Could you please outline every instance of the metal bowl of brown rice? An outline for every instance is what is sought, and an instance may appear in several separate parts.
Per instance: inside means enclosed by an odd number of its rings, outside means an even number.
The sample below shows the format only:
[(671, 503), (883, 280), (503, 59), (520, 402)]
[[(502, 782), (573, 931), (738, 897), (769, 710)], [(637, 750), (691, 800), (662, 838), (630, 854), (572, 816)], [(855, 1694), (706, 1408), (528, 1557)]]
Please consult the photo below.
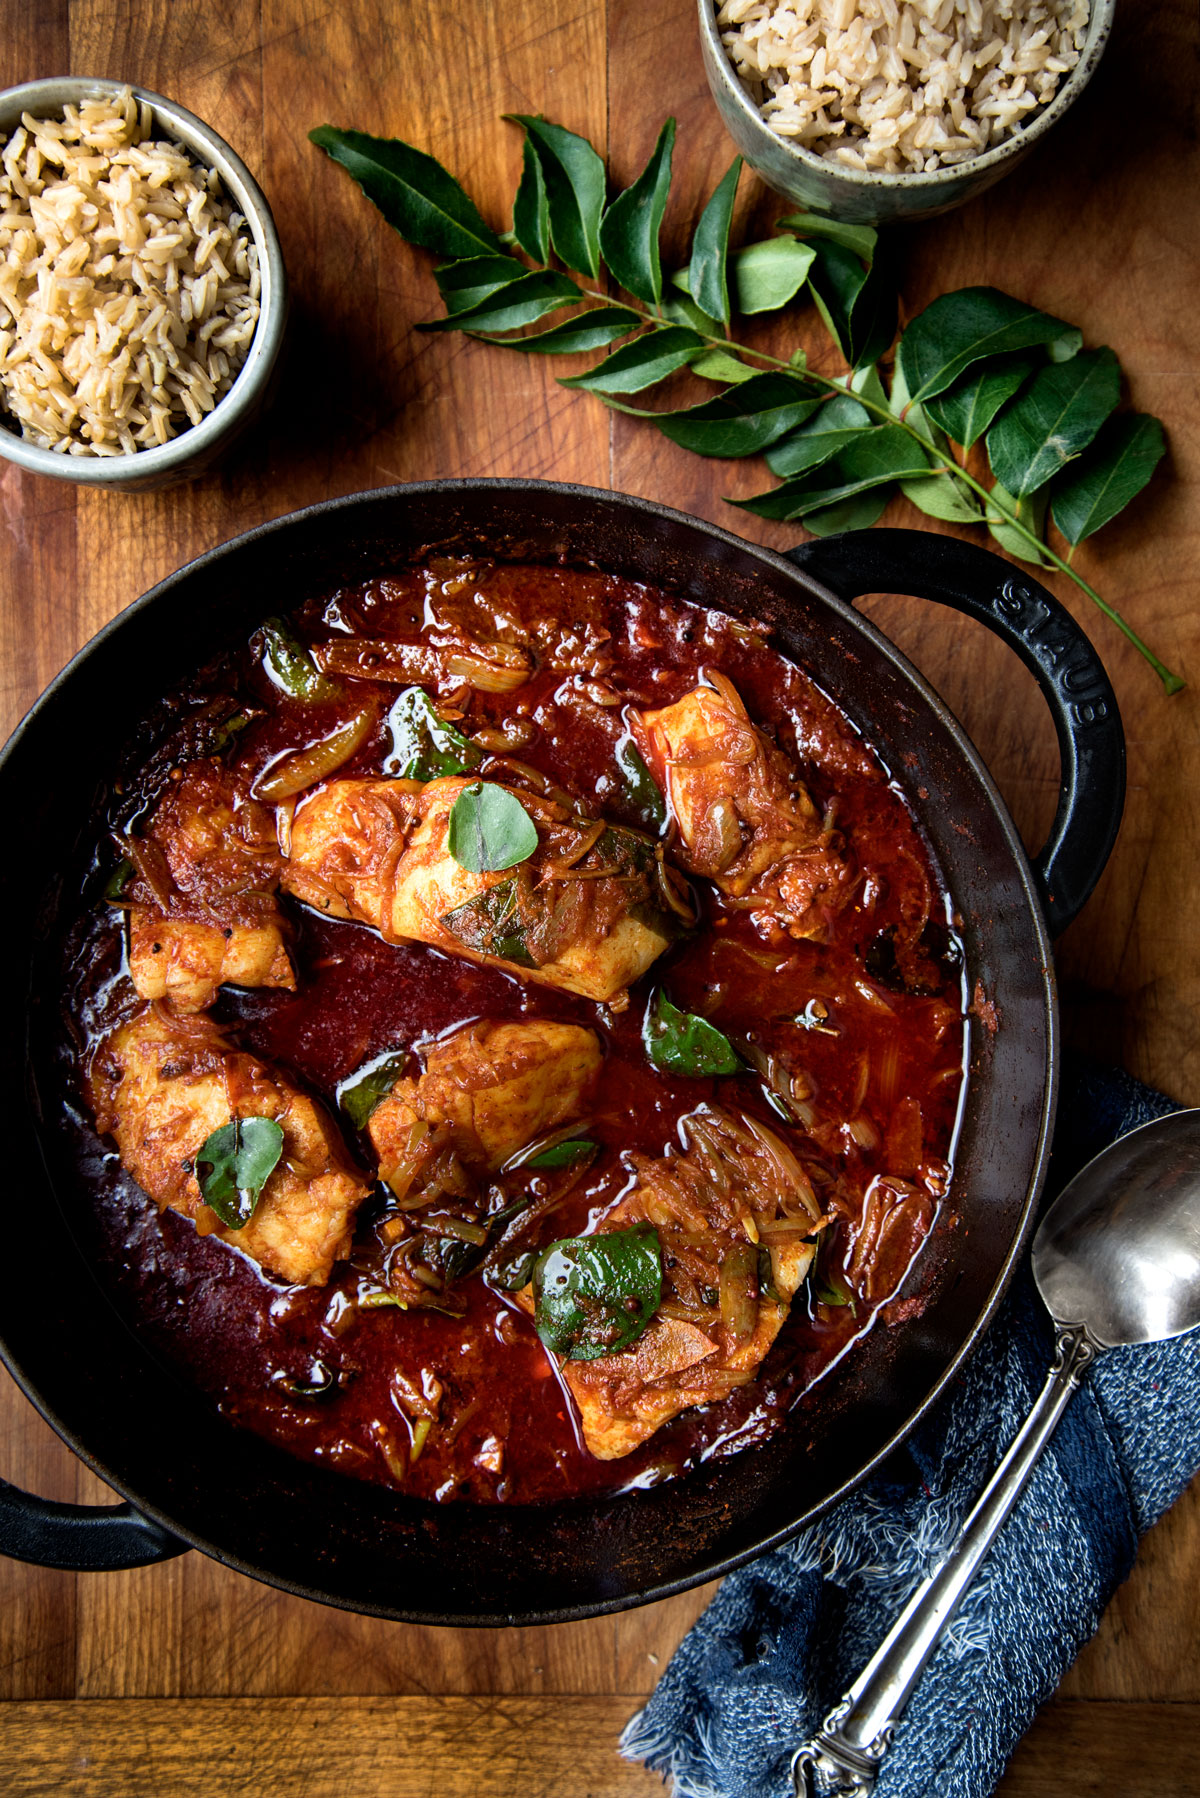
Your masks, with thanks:
[(27, 471), (131, 492), (167, 486), (203, 474), (260, 412), (281, 348), (287, 312), (286, 276), (270, 207), (245, 165), (208, 124), (167, 98), (139, 88), (79, 77), (36, 81), (0, 92), (0, 455)]
[(1116, 0), (698, 0), (702, 50), (708, 82), (726, 126), (745, 159), (767, 184), (805, 209), (849, 223), (878, 224), (923, 218), (958, 206), (999, 180), (1051, 130), (1090, 81), (1110, 34)]

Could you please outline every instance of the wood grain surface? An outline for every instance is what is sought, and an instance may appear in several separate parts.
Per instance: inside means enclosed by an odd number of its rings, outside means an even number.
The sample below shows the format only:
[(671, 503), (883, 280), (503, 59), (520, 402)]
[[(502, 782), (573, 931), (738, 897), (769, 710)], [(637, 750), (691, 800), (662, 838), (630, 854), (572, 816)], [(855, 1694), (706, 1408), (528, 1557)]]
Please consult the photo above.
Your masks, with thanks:
[[(405, 137), (453, 168), (502, 228), (519, 166), (519, 134), (500, 114), (540, 111), (606, 146), (615, 181), (639, 169), (668, 110), (679, 119), (678, 183), (667, 227), (676, 250), (731, 152), (705, 89), (689, 0), (221, 0), (0, 0), (0, 71), (4, 84), (67, 72), (130, 80), (170, 95), (211, 121), (256, 172), (273, 205), (294, 290), (294, 319), (277, 407), (212, 478), (159, 495), (115, 496), (37, 478), (0, 463), (0, 735), (73, 653), (112, 615), (181, 562), (252, 525), (324, 497), (418, 477), (522, 474), (609, 485), (669, 503), (780, 547), (800, 533), (731, 512), (722, 497), (762, 486), (761, 466), (704, 462), (554, 380), (562, 368), (412, 327), (439, 310), (428, 259), (402, 246), (348, 180), (305, 141), (320, 121)], [(0, 1791), (128, 1798), (256, 1794), (605, 1798), (661, 1789), (656, 1778), (615, 1758), (615, 1737), (710, 1594), (706, 1590), (623, 1616), (550, 1629), (487, 1633), (425, 1630), (346, 1615), (288, 1598), (194, 1555), (135, 1573), (80, 1577), (0, 1562)], [(1120, 843), (1099, 889), (1058, 952), (1067, 1039), (1200, 1104), (1200, 787), (1197, 782), (1200, 532), (1196, 330), (1198, 153), (1195, 19), (1190, 0), (1122, 0), (1114, 42), (1090, 90), (1047, 144), (997, 189), (956, 214), (907, 230), (898, 245), (909, 314), (946, 287), (990, 282), (1071, 320), (1120, 355), (1134, 404), (1165, 419), (1170, 463), (1132, 513), (1079, 552), (1080, 567), (1195, 686), (1169, 702), (1134, 653), (1064, 582), (1057, 589), (1104, 654), (1123, 708), (1130, 748), (1130, 795)], [(1019, 1751), (1001, 1789), (1005, 1798), (1076, 1798), (1118, 1788), (1130, 1798), (1187, 1798), (1200, 1790), (1200, 1502), (1194, 1489), (1151, 1534), (1100, 1630)], [(980, 627), (911, 600), (889, 596), (865, 604), (940, 689), (979, 745), (1032, 847), (1052, 814), (1059, 781), (1053, 735), (1030, 677)], [(3, 1375), (0, 1475), (50, 1497), (94, 1501), (105, 1495)], [(747, 179), (740, 204), (747, 221), (769, 226), (779, 203)], [(928, 524), (898, 506), (890, 522)], [(807, 341), (803, 319), (779, 341)]]

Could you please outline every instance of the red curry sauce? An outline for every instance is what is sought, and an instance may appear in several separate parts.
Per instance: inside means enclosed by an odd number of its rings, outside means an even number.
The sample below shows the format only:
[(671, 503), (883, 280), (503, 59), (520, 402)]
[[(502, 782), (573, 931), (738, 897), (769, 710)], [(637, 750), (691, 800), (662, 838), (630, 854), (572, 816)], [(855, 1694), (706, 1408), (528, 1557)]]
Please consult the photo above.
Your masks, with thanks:
[[(657, 963), (621, 1012), (417, 945), (390, 945), (366, 926), (324, 918), (288, 900), (299, 991), (223, 991), (214, 1014), (240, 1045), (291, 1072), (337, 1111), (337, 1086), (375, 1055), (423, 1044), (475, 1019), (558, 1019), (594, 1029), (605, 1054), (590, 1132), (603, 1146), (582, 1177), (524, 1174), (522, 1191), (552, 1199), (556, 1183), (570, 1189), (522, 1249), (583, 1231), (630, 1185), (625, 1150), (660, 1156), (680, 1146), (679, 1119), (707, 1099), (755, 1114), (858, 1192), (879, 1172), (924, 1181), (932, 1199), (909, 1234), (899, 1231), (854, 1275), (854, 1228), (827, 1230), (815, 1272), (757, 1378), (724, 1401), (680, 1415), (629, 1457), (602, 1463), (581, 1448), (568, 1396), (525, 1313), (477, 1272), (453, 1283), (462, 1317), (354, 1303), (380, 1281), (382, 1198), (362, 1206), (352, 1256), (324, 1287), (286, 1287), (170, 1210), (158, 1214), (75, 1104), (79, 1153), (95, 1203), (84, 1230), (102, 1274), (134, 1328), (232, 1418), (305, 1457), (427, 1498), (530, 1502), (653, 1482), (763, 1438), (886, 1305), (883, 1328), (898, 1325), (913, 1301), (894, 1295), (947, 1186), (964, 1054), (963, 973), (946, 893), (903, 794), (838, 707), (756, 630), (656, 590), (607, 575), (561, 568), (437, 565), (337, 594), (292, 619), (302, 639), (429, 637), (447, 592), (476, 624), (554, 629), (587, 666), (572, 675), (542, 667), (513, 694), (457, 693), (464, 734), (506, 728), (521, 741), (512, 753), (616, 823), (641, 823), (616, 759), (627, 707), (667, 706), (715, 667), (736, 685), (751, 717), (797, 765), (818, 807), (830, 806), (860, 868), (859, 885), (825, 941), (793, 941), (727, 904), (710, 883), (693, 881), (702, 921)], [(233, 714), (239, 726), (222, 752), (250, 776), (327, 725), (338, 707), (302, 705), (276, 690), (250, 645), (206, 669), (186, 691), (168, 698), (114, 790), (109, 824), (149, 811), (171, 767), (211, 747), (210, 720)], [(648, 994), (659, 983), (678, 1004), (764, 1056), (799, 1053), (811, 1095), (804, 1128), (785, 1125), (755, 1073), (714, 1080), (665, 1075), (648, 1063), (640, 1034)], [(130, 1008), (120, 912), (99, 901), (81, 922), (70, 945), (70, 1030), (76, 1071), (101, 1033)], [(381, 729), (338, 774), (378, 773), (388, 744)], [(369, 1168), (367, 1145), (343, 1118), (348, 1145)], [(377, 687), (355, 679), (343, 711)], [(106, 833), (97, 852), (101, 874), (115, 859)], [(397, 689), (379, 687), (381, 716)]]

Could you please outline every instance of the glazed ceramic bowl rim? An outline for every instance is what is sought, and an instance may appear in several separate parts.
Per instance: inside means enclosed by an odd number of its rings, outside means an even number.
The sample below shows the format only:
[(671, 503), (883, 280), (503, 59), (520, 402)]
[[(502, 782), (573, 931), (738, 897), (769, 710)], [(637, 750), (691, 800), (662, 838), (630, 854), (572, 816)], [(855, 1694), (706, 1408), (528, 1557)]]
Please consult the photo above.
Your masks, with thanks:
[(0, 134), (9, 135), (24, 112), (60, 113), (67, 103), (119, 93), (128, 85), (135, 98), (150, 106), (166, 134), (215, 169), (238, 210), (244, 215), (258, 249), (261, 284), (259, 320), (244, 363), (231, 388), (202, 420), (165, 444), (114, 457), (80, 456), (39, 447), (0, 419), (0, 455), (31, 472), (87, 484), (121, 486), (127, 482), (141, 485), (157, 476), (181, 475), (193, 461), (207, 462), (221, 439), (241, 420), (269, 378), (281, 346), (287, 308), (285, 275), (280, 245), (269, 204), (248, 168), (211, 126), (172, 99), (136, 85), (94, 76), (43, 78), (0, 91)]
[(1074, 68), (1065, 76), (1052, 100), (1002, 143), (978, 155), (933, 171), (894, 173), (857, 169), (836, 163), (772, 131), (738, 77), (722, 41), (716, 18), (719, 0), (697, 0), (701, 31), (708, 41), (724, 89), (751, 129), (795, 159), (798, 165), (855, 188), (902, 192), (941, 189), (961, 176), (971, 178), (998, 168), (1006, 161), (1023, 153), (1063, 114), (1088, 84), (1099, 60), (1115, 13), (1116, 0), (1091, 0), (1084, 47)]

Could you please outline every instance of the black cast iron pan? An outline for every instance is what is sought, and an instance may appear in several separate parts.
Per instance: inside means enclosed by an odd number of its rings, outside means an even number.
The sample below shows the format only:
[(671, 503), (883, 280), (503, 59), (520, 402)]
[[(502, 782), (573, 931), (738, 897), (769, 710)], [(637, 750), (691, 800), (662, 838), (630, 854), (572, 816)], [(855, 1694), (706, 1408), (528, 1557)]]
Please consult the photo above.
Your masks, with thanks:
[[(0, 1350), (24, 1391), (83, 1460), (130, 1502), (101, 1510), (49, 1504), (0, 1483), (0, 1551), (51, 1566), (105, 1569), (164, 1559), (189, 1545), (288, 1591), (372, 1614), (446, 1624), (553, 1622), (649, 1601), (726, 1571), (791, 1535), (873, 1468), (917, 1421), (987, 1325), (1022, 1246), (1042, 1178), (1054, 1113), (1057, 1024), (1050, 938), (1085, 901), (1113, 845), (1123, 800), (1124, 745), (1112, 689), (1087, 639), (1039, 583), (987, 552), (932, 534), (877, 530), (809, 544), (786, 559), (661, 506), (604, 492), (529, 481), (427, 483), (333, 501), (260, 528), (191, 563), (129, 608), (82, 651), (36, 704), (0, 759), (0, 808), (22, 833), (0, 876), (0, 921), (8, 964), (8, 1019), (0, 1054), (0, 1126), (7, 1149), (7, 1277), (0, 1291)], [(934, 1236), (916, 1270), (929, 1299), (921, 1315), (894, 1329), (878, 1327), (802, 1403), (772, 1441), (649, 1491), (542, 1507), (430, 1506), (304, 1463), (222, 1419), (198, 1393), (160, 1365), (119, 1319), (76, 1245), (71, 1219), (86, 1200), (60, 1152), (47, 1050), (59, 997), (52, 971), (60, 926), (71, 918), (96, 784), (156, 697), (228, 643), (242, 642), (263, 617), (402, 564), (431, 548), (592, 563), (730, 611), (768, 619), (777, 646), (803, 663), (861, 727), (912, 801), (956, 901), (971, 982), (986, 1001), (971, 1019), (970, 1073), (956, 1163), (957, 1227)], [(1031, 866), (979, 757), (951, 714), (896, 649), (847, 602), (876, 590), (925, 595), (982, 619), (1014, 648), (1038, 678), (1057, 725), (1063, 765), (1062, 798), (1050, 841)]]

